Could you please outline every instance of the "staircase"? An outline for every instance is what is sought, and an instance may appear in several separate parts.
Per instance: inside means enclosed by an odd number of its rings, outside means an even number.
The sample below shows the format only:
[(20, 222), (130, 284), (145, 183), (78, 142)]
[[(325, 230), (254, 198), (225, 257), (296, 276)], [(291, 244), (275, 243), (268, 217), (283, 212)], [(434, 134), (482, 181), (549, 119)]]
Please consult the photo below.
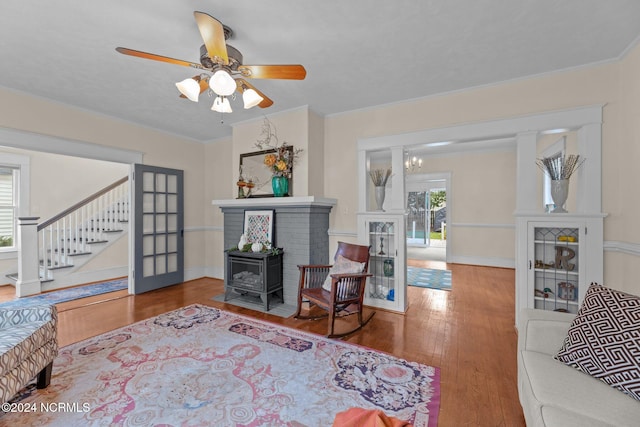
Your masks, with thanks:
[[(58, 288), (75, 284), (62, 279), (87, 262), (128, 232), (129, 206), (129, 192), (128, 177), (124, 177), (51, 218), (37, 225), (38, 260), (21, 259), (22, 262), (39, 263), (39, 271), (40, 283), (50, 282), (57, 278), (61, 283), (46, 288)], [(17, 281), (18, 274), (7, 276)], [(23, 257), (22, 250), (19, 256)]]

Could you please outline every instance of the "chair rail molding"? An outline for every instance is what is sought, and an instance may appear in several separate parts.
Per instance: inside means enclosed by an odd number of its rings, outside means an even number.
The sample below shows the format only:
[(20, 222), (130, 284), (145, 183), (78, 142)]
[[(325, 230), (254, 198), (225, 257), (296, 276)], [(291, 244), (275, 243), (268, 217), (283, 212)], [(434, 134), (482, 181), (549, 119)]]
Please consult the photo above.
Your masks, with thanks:
[(604, 241), (604, 250), (608, 252), (618, 252), (630, 255), (640, 256), (640, 244), (636, 243), (629, 242), (615, 241)]

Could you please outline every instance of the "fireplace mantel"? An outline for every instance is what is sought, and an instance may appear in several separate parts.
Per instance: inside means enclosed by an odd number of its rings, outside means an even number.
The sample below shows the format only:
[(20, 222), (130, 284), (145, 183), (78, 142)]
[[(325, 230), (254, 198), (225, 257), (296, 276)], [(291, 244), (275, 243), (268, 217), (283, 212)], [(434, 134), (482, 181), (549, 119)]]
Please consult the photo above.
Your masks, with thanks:
[(236, 199), (231, 199), (213, 200), (212, 204), (221, 208), (241, 208), (286, 207), (317, 206), (326, 206), (331, 207), (336, 205), (337, 200), (332, 198), (324, 198), (313, 196), (303, 196), (299, 197), (274, 197), (258, 198)]

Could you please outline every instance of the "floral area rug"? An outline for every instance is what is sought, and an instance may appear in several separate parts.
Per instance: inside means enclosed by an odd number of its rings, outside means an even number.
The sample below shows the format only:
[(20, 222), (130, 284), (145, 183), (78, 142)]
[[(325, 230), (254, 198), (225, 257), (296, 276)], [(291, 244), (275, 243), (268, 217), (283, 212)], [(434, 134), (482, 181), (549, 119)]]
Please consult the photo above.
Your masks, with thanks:
[(336, 413), (354, 407), (383, 410), (388, 415), (412, 422), (417, 427), (436, 427), (439, 404), (439, 369), (397, 358), (372, 350), (200, 305), (192, 305), (62, 348), (54, 363), (51, 384), (47, 389), (37, 390), (32, 385), (15, 398), (5, 412), (0, 411), (0, 425), (23, 426), (43, 425), (68, 426), (314, 426), (331, 426)]
[(452, 284), (451, 271), (445, 270), (423, 268), (411, 267), (407, 267), (407, 281), (408, 285), (412, 286), (451, 291)]
[(37, 305), (52, 305), (73, 300), (121, 290), (128, 288), (128, 279), (124, 278), (82, 286), (74, 287), (57, 291), (48, 292), (37, 295), (19, 298), (13, 300), (0, 303), (0, 308), (16, 308), (29, 307)]

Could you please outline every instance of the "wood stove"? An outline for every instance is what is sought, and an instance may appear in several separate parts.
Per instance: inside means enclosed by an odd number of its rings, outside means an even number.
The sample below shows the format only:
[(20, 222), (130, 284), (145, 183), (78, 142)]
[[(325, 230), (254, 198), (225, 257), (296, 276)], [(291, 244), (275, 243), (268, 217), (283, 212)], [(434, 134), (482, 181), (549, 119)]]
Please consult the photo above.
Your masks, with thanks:
[(227, 267), (225, 281), (225, 301), (243, 296), (252, 296), (259, 297), (265, 311), (269, 311), (269, 303), (275, 293), (283, 300), (282, 261), (282, 249), (276, 254), (271, 253), (231, 251), (225, 251)]

